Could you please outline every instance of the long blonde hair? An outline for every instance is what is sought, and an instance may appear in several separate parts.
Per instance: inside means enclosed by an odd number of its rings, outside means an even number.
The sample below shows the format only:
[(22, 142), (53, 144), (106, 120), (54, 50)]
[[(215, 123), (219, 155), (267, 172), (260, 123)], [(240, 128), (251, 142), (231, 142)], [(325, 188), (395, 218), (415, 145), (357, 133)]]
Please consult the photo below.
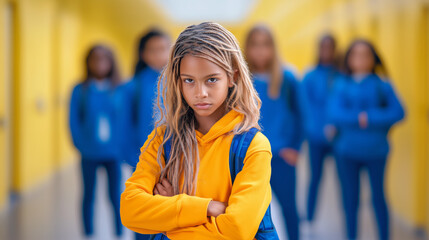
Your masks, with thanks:
[(255, 33), (260, 32), (264, 33), (269, 38), (271, 46), (273, 49), (274, 54), (272, 58), (269, 63), (268, 68), (270, 75), (270, 79), (268, 89), (268, 93), (271, 98), (277, 98), (280, 93), (280, 89), (283, 82), (283, 73), (281, 61), (279, 56), (272, 31), (265, 25), (259, 24), (251, 28), (247, 35), (245, 49), (246, 57), (247, 63), (248, 61), (250, 71), (254, 73), (254, 66), (253, 62), (249, 60), (247, 52), (248, 54), (249, 43), (252, 37)]
[[(196, 181), (199, 165), (198, 145), (195, 132), (196, 122), (193, 111), (186, 102), (182, 94), (182, 81), (180, 81), (180, 64), (185, 55), (189, 54), (206, 59), (220, 66), (233, 81), (233, 86), (228, 91), (228, 95), (225, 103), (226, 111), (233, 110), (243, 114), (243, 120), (233, 129), (232, 134), (238, 134), (248, 130), (253, 127), (260, 128), (258, 123), (259, 119), (261, 102), (251, 80), (249, 71), (237, 41), (233, 34), (217, 23), (205, 22), (200, 24), (187, 27), (178, 37), (171, 51), (168, 63), (164, 69), (159, 79), (158, 86), (157, 109), (159, 115), (155, 125), (156, 129), (162, 126), (166, 128), (165, 137), (157, 152), (157, 160), (161, 168), (160, 179), (166, 178), (171, 182), (175, 194), (184, 193), (191, 195), (195, 194), (196, 186)], [(164, 144), (170, 139), (171, 143), (170, 159), (164, 167), (161, 159)], [(183, 184), (181, 190), (179, 186), (183, 174)], [(155, 130), (155, 134), (151, 141), (159, 134)]]

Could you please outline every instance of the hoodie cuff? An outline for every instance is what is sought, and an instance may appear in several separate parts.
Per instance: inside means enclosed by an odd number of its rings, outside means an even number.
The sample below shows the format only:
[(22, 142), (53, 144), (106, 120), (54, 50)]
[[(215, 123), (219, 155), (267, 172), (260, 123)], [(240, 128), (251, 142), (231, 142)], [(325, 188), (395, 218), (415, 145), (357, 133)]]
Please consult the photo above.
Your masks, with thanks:
[(200, 225), (205, 223), (208, 221), (207, 216), (207, 211), (209, 203), (213, 200), (210, 198), (202, 198), (193, 196), (189, 196), (183, 193), (182, 199), (182, 203), (180, 207), (180, 212), (178, 216), (178, 227), (186, 227)]

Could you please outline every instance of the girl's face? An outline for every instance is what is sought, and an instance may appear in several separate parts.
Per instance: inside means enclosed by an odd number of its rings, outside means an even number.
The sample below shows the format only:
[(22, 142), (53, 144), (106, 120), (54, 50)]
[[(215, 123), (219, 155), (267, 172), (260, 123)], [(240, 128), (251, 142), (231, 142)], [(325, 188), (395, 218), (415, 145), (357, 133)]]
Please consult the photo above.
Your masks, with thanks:
[(169, 52), (170, 44), (169, 40), (165, 37), (161, 36), (157, 36), (150, 38), (146, 43), (145, 47), (141, 55), (142, 60), (145, 62), (151, 67), (157, 70), (160, 70), (167, 64), (169, 56)]
[(102, 49), (95, 49), (92, 53), (90, 57), (89, 56), (88, 65), (89, 71), (92, 76), (93, 77), (98, 80), (102, 80), (106, 78), (111, 70), (112, 68), (112, 64), (111, 60), (106, 52)]
[(228, 94), (228, 89), (233, 86), (232, 80), (228, 77), (227, 72), (216, 64), (206, 59), (187, 54), (181, 61), (180, 68), (180, 78), (182, 89), (182, 93), (184, 98), (187, 103), (193, 110), (198, 121), (200, 118), (212, 118), (217, 121), (219, 119), (225, 114), (223, 107)]
[(319, 50), (320, 58), (320, 63), (325, 64), (331, 64), (334, 62), (335, 58), (335, 46), (331, 39), (326, 39), (321, 42)]
[(255, 31), (251, 35), (247, 44), (247, 55), (248, 61), (252, 63), (256, 71), (267, 71), (270, 63), (274, 57), (275, 54), (273, 44), (268, 34), (262, 31)]
[(352, 49), (349, 56), (348, 60), (348, 64), (353, 74), (366, 74), (371, 73), (375, 63), (374, 57), (371, 51), (371, 50), (366, 44), (362, 43), (357, 43)]

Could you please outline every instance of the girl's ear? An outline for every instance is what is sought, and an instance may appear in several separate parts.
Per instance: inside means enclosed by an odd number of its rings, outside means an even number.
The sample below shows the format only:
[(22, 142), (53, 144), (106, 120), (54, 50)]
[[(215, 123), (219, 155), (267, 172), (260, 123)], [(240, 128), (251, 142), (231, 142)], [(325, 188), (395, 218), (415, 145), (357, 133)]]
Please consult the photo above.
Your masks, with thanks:
[(232, 78), (229, 79), (228, 83), (228, 87), (230, 87), (230, 88), (234, 86), (234, 83), (236, 83), (239, 76), (238, 70), (236, 69), (235, 68)]

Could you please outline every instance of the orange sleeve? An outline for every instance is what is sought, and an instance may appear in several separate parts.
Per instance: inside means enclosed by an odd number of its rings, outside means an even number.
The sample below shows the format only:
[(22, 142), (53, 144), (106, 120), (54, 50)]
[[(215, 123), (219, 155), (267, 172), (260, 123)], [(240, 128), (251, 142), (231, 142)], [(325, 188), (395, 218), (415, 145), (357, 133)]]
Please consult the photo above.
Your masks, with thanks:
[(245, 158), (244, 162), (244, 166), (241, 172), (237, 175), (233, 185), (231, 193), (225, 213), (215, 218), (213, 216), (209, 221), (213, 224), (209, 224), (214, 228), (213, 231), (218, 233), (219, 237), (223, 239), (253, 239), (265, 213), (271, 201), (271, 190), (270, 186), (271, 166), (271, 160), (272, 156), (268, 139), (263, 134), (258, 133), (252, 141)]
[[(181, 194), (170, 197), (166, 197), (158, 195), (154, 196), (153, 191), (155, 185), (158, 181), (160, 171), (160, 167), (156, 159), (159, 146), (162, 143), (164, 131), (158, 128), (158, 135), (153, 141), (149, 143), (150, 139), (154, 136), (155, 131), (153, 131), (144, 145), (141, 150), (140, 160), (133, 175), (127, 180), (125, 189), (121, 196), (121, 206), (120, 210), (122, 223), (128, 228), (133, 231), (144, 234), (150, 234), (169, 231), (180, 228), (194, 226), (203, 224), (208, 221), (207, 214), (207, 208), (211, 199)], [(149, 145), (146, 150), (146, 145)]]

